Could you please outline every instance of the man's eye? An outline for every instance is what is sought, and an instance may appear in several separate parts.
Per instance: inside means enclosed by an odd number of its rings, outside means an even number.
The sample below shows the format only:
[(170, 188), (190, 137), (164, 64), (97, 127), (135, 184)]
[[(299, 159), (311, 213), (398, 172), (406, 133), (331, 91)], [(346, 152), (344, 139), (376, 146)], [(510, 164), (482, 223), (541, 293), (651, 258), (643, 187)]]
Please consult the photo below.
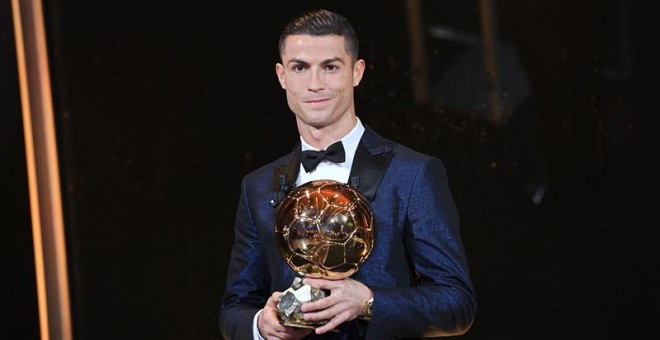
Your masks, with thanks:
[(297, 65), (292, 68), (294, 72), (301, 72), (305, 70), (307, 68), (301, 65)]
[(338, 67), (335, 65), (327, 65), (326, 68), (326, 70), (330, 71), (334, 71), (338, 70)]

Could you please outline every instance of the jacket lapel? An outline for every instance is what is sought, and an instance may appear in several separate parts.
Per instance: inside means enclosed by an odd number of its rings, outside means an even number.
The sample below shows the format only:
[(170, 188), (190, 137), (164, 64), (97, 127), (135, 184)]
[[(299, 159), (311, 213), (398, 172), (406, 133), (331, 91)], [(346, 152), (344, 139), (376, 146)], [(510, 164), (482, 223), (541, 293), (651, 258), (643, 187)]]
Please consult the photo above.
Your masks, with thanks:
[(393, 156), (392, 148), (385, 145), (385, 140), (368, 127), (366, 129), (357, 148), (348, 182), (352, 184), (357, 176), (357, 188), (369, 201), (373, 201), (378, 187)]
[(271, 202), (273, 206), (277, 206), (288, 192), (294, 188), (295, 184), (300, 168), (301, 147), (299, 141), (292, 151), (289, 163), (274, 167), (273, 171), (272, 186), (274, 194), (273, 200)]

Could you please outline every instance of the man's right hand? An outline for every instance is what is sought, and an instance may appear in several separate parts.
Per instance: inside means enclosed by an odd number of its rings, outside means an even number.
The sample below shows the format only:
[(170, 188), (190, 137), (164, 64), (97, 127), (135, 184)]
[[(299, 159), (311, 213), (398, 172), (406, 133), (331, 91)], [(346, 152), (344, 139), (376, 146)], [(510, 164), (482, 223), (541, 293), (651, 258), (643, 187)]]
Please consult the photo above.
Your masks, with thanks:
[(257, 322), (257, 326), (261, 336), (267, 340), (274, 339), (302, 339), (313, 331), (312, 329), (291, 327), (284, 326), (280, 322), (278, 315), (277, 305), (282, 294), (281, 292), (274, 292), (268, 300), (263, 310), (259, 315)]

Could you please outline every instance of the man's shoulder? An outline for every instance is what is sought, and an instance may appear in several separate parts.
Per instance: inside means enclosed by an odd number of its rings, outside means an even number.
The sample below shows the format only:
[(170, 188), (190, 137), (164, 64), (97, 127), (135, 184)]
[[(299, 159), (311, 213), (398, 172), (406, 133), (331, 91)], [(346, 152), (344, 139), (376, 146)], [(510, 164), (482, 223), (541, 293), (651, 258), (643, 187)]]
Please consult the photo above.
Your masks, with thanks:
[(247, 173), (245, 176), (246, 179), (268, 178), (272, 178), (274, 169), (279, 168), (283, 166), (287, 166), (291, 158), (291, 153), (282, 156), (274, 160), (262, 165), (255, 169)]
[(367, 147), (374, 152), (393, 152), (396, 159), (411, 161), (419, 161), (423, 162), (437, 157), (418, 150), (403, 143), (384, 136), (369, 128), (364, 140)]

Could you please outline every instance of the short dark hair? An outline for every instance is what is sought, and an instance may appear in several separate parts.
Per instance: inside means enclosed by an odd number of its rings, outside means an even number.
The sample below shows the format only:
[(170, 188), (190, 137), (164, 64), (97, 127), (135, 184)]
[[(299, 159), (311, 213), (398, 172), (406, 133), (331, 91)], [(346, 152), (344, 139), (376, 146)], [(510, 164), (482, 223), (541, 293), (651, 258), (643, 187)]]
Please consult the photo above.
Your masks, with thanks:
[(289, 21), (280, 36), (279, 45), (280, 56), (282, 55), (286, 38), (291, 35), (303, 35), (320, 36), (335, 35), (344, 37), (346, 50), (355, 62), (359, 57), (359, 42), (355, 31), (351, 23), (343, 16), (337, 13), (323, 9), (315, 9), (302, 14)]

